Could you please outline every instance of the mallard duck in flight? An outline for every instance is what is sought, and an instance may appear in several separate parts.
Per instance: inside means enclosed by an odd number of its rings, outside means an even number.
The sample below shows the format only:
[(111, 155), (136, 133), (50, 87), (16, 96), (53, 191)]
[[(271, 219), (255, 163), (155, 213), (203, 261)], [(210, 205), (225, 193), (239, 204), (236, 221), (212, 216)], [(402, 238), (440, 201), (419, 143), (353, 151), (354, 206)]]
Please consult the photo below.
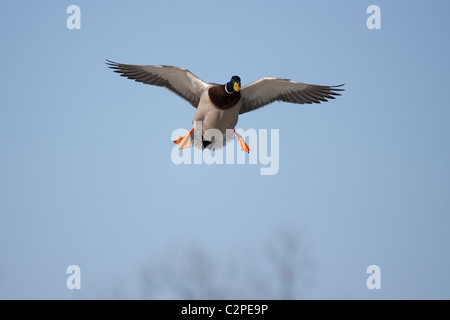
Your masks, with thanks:
[[(233, 76), (230, 81), (224, 84), (206, 83), (188, 70), (184, 68), (169, 66), (134, 65), (117, 63), (107, 60), (108, 66), (120, 75), (143, 83), (167, 88), (186, 100), (197, 109), (194, 116), (193, 123), (202, 123), (202, 132), (212, 128), (220, 130), (224, 136), (224, 144), (236, 135), (240, 145), (241, 150), (248, 152), (251, 150), (244, 140), (234, 129), (238, 121), (239, 115), (258, 109), (275, 101), (280, 101), (301, 104), (319, 103), (328, 99), (334, 99), (339, 93), (341, 85), (335, 86), (327, 86), (308, 84), (285, 79), (265, 77), (241, 88), (241, 79), (237, 76)], [(174, 141), (182, 149), (190, 147), (194, 129), (194, 126), (188, 134)], [(198, 145), (203, 148), (210, 148), (215, 147), (213, 141), (207, 141), (203, 136), (202, 143)], [(234, 136), (226, 136), (227, 129), (233, 130)]]

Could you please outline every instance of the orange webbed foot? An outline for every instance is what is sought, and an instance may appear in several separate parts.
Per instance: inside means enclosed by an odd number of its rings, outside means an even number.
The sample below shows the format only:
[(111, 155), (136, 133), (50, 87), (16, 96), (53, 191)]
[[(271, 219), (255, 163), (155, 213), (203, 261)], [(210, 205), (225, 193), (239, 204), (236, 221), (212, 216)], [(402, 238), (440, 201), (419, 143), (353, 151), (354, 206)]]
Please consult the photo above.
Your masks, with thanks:
[(234, 134), (238, 137), (239, 144), (242, 151), (244, 151), (248, 153), (251, 151), (250, 147), (248, 146), (242, 136), (240, 135), (234, 130)]
[(182, 149), (189, 148), (191, 145), (191, 134), (194, 129), (193, 127), (185, 136), (179, 138), (174, 141), (173, 142), (178, 145), (180, 150)]

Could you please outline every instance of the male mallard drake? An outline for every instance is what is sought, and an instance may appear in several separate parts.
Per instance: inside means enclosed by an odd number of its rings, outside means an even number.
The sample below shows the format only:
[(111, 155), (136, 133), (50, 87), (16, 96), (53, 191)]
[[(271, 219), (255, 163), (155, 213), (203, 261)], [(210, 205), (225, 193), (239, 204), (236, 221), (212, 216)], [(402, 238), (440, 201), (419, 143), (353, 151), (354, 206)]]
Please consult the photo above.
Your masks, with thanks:
[[(238, 138), (241, 149), (249, 153), (250, 149), (241, 136), (234, 131), (239, 115), (255, 110), (275, 101), (281, 101), (302, 104), (320, 103), (341, 94), (337, 93), (344, 90), (337, 88), (343, 85), (333, 86), (325, 86), (308, 84), (285, 79), (265, 77), (241, 88), (241, 79), (237, 76), (233, 76), (230, 81), (224, 84), (206, 83), (185, 68), (169, 66), (133, 65), (117, 63), (107, 60), (108, 66), (120, 75), (139, 82), (167, 88), (186, 100), (197, 109), (194, 116), (193, 123), (202, 123), (202, 132), (212, 128), (218, 129), (225, 135), (224, 144), (235, 135), (226, 137), (226, 130), (231, 129)], [(190, 147), (194, 129), (194, 126), (188, 134), (174, 141), (181, 149)], [(207, 148), (219, 147), (203, 138), (202, 143), (198, 143), (199, 147)]]

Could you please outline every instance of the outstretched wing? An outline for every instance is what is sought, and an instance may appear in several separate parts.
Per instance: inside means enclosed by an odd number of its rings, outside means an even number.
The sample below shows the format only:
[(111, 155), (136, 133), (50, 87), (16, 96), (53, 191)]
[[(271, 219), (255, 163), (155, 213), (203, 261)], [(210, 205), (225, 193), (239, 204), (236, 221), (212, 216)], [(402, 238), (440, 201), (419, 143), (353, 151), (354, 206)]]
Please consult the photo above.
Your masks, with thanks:
[(188, 70), (184, 68), (169, 66), (134, 65), (117, 63), (112, 61), (107, 60), (107, 65), (117, 73), (124, 77), (143, 83), (167, 88), (186, 100), (193, 106), (197, 108), (202, 92), (209, 85), (203, 81)]
[(335, 96), (339, 96), (339, 91), (345, 90), (338, 88), (344, 85), (332, 86), (325, 86), (315, 85), (292, 81), (287, 79), (273, 78), (266, 77), (252, 83), (243, 87), (241, 91), (242, 99), (242, 105), (240, 110), (240, 114), (252, 111), (262, 107), (275, 101), (279, 101), (303, 104), (319, 103), (322, 101), (329, 101), (326, 99), (335, 99)]

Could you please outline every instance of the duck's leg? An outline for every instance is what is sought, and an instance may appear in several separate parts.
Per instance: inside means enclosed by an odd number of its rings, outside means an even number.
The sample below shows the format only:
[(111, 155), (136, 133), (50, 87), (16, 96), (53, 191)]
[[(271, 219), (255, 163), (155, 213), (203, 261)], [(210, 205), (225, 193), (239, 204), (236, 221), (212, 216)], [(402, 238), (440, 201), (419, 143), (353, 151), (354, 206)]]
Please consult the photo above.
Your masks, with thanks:
[(248, 154), (251, 150), (244, 140), (241, 135), (239, 135), (233, 128), (234, 132), (234, 133), (238, 138), (239, 143), (241, 150), (247, 152)]
[(191, 145), (191, 134), (194, 129), (194, 127), (184, 136), (179, 138), (174, 141), (173, 142), (178, 145), (180, 150), (182, 149), (189, 148)]

